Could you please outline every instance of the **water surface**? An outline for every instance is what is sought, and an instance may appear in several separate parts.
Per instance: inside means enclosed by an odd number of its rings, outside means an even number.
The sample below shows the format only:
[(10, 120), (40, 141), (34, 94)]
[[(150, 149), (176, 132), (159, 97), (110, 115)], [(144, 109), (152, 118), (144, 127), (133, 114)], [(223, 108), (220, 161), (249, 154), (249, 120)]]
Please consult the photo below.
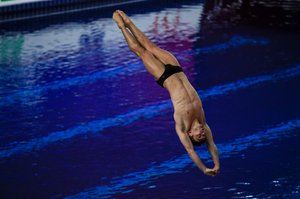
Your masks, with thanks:
[[(300, 61), (298, 32), (293, 30), (286, 31), (273, 27), (234, 22), (224, 25), (208, 17), (212, 10), (206, 2), (163, 4), (138, 11), (130, 7), (124, 9), (140, 29), (158, 46), (171, 52), (177, 57), (189, 79), (199, 93), (220, 154), (221, 172), (218, 177), (212, 178), (205, 176), (191, 163), (177, 137), (174, 126), (172, 106), (167, 92), (158, 86), (143, 67), (142, 63), (128, 48), (120, 32), (110, 17), (113, 8), (109, 8), (102, 14), (88, 14), (59, 21), (40, 24), (14, 30), (9, 28), (0, 35), (0, 140), (1, 198), (199, 198), (299, 198), (299, 165), (300, 161), (299, 146), (300, 108), (299, 103)], [(209, 166), (213, 166), (204, 146), (196, 150)]]

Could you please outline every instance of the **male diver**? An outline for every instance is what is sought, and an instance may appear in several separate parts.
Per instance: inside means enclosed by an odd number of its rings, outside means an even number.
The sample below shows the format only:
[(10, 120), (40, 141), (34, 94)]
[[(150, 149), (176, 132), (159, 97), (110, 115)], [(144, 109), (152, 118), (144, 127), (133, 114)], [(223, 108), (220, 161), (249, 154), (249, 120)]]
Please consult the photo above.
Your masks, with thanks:
[[(207, 123), (206, 123), (204, 111), (202, 107), (202, 103), (197, 93), (188, 80), (176, 58), (169, 52), (158, 47), (154, 44), (140, 31), (126, 14), (122, 10), (118, 10), (113, 13), (113, 18), (120, 29), (130, 49), (142, 60), (145, 67), (154, 78), (158, 84), (169, 92), (174, 109), (174, 119), (176, 124), (175, 128), (181, 142), (185, 148), (189, 156), (192, 160), (203, 173), (209, 176), (216, 176), (219, 172), (220, 167), (218, 154), (218, 150), (214, 142), (211, 131)], [(194, 146), (198, 146), (205, 143), (214, 163), (214, 167), (212, 169), (205, 166), (195, 151)]]

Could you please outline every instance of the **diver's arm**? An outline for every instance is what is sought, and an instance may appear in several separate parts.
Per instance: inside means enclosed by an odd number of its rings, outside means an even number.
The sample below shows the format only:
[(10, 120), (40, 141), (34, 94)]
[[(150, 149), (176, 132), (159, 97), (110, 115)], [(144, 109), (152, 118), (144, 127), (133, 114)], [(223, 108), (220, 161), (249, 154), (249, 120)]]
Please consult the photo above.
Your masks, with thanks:
[(214, 176), (215, 175), (213, 171), (212, 173), (212, 169), (206, 168), (206, 167), (201, 160), (195, 151), (190, 139), (187, 134), (183, 132), (179, 126), (180, 125), (176, 125), (176, 131), (178, 135), (181, 142), (185, 148), (189, 156), (199, 169), (205, 174), (210, 176)]
[(206, 125), (207, 131), (206, 138), (207, 136), (207, 143), (206, 141), (207, 148), (209, 152), (210, 153), (214, 163), (214, 167), (213, 170), (215, 170), (218, 174), (220, 167), (219, 158), (218, 154), (218, 150), (217, 147), (214, 142), (211, 131), (208, 125)]

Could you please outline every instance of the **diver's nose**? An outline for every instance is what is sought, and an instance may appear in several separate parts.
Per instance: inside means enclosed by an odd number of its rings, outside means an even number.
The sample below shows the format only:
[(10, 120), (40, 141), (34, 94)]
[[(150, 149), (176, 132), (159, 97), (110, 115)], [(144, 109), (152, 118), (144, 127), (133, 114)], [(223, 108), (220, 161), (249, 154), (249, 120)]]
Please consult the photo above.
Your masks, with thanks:
[(203, 128), (201, 128), (200, 131), (202, 133), (204, 133), (205, 129)]

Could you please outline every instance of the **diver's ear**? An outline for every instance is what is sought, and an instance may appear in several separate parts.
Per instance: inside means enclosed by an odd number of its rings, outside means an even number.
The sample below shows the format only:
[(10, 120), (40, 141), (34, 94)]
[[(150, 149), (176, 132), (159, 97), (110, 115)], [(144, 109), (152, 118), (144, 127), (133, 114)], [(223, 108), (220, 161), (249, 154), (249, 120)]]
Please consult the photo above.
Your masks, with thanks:
[(190, 136), (192, 136), (192, 134), (191, 130), (186, 133)]

